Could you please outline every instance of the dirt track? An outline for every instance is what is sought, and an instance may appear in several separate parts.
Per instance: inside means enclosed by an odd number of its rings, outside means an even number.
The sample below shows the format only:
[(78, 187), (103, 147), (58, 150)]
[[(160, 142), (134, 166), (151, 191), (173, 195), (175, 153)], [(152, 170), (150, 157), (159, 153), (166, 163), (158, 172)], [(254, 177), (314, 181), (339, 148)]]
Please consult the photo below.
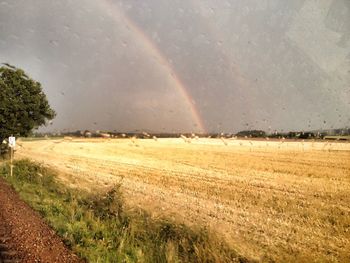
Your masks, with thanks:
[(18, 194), (0, 177), (0, 263), (11, 262), (83, 262), (69, 250), (64, 245), (60, 238), (56, 236), (53, 230), (41, 219), (40, 215), (32, 210), (29, 206), (19, 199)]
[(206, 225), (224, 237), (243, 255), (262, 259), (265, 255), (280, 260), (305, 259), (350, 260), (350, 143), (264, 141), (200, 139), (187, 143), (180, 139), (142, 140), (48, 140), (19, 143), (23, 146), (16, 151), (17, 158), (27, 157), (47, 164), (61, 171), (60, 179), (68, 185), (94, 191), (98, 191), (118, 182), (122, 182), (126, 200), (130, 207), (141, 207), (148, 210), (155, 217), (171, 217), (188, 224), (199, 224)]

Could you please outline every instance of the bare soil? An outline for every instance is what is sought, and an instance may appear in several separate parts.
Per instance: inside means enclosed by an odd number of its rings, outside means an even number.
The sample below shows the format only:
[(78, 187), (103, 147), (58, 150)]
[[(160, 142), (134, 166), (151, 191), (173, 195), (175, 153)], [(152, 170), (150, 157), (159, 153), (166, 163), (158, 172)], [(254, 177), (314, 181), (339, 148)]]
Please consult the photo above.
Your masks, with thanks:
[(43, 220), (38, 213), (32, 210), (27, 204), (22, 201), (12, 187), (7, 184), (4, 179), (0, 178), (0, 263), (23, 262), (84, 262), (80, 259), (67, 248), (62, 241), (54, 232)]

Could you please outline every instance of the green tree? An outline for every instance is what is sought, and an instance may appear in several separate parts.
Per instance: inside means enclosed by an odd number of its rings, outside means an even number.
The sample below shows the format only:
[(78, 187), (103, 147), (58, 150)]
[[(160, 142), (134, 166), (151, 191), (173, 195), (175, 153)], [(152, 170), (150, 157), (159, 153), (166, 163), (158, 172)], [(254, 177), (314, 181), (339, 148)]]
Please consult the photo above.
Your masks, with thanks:
[(11, 135), (16, 136), (28, 136), (33, 129), (35, 129), (51, 120), (56, 116), (55, 111), (51, 108), (39, 82), (33, 80), (26, 75), (24, 71), (8, 64), (4, 64), (0, 68), (0, 146), (4, 139)]

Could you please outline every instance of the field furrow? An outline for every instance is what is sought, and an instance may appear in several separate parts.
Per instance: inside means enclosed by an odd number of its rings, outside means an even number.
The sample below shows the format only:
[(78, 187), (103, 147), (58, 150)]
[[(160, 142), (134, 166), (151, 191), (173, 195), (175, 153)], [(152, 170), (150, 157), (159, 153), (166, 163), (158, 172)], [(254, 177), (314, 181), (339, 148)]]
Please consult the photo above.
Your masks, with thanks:
[(241, 253), (258, 259), (269, 258), (281, 260), (316, 258), (329, 261), (339, 261), (350, 260), (350, 143), (257, 141), (239, 140), (228, 140), (225, 146), (221, 140), (211, 139), (199, 139), (187, 144), (180, 139), (139, 140), (133, 141), (126, 139), (112, 140), (46, 140), (21, 142), (16, 154), (17, 158), (29, 158), (46, 164), (60, 171), (60, 179), (70, 186), (87, 189), (91, 191), (102, 191), (116, 183), (121, 183), (124, 190), (125, 198), (130, 207), (140, 207), (147, 210), (155, 217), (169, 217), (190, 225), (205, 225), (221, 235)]

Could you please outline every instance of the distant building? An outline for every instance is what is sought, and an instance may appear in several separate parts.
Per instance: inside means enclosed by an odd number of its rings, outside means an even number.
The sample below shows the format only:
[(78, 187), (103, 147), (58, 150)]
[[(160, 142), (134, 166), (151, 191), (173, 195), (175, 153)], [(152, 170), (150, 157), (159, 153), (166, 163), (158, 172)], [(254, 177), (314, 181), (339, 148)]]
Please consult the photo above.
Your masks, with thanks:
[(99, 135), (103, 138), (109, 138), (112, 136), (110, 134), (106, 133), (100, 133)]
[(88, 130), (84, 131), (84, 135), (83, 133), (84, 137), (90, 138), (91, 136), (92, 138), (92, 133), (89, 131)]

